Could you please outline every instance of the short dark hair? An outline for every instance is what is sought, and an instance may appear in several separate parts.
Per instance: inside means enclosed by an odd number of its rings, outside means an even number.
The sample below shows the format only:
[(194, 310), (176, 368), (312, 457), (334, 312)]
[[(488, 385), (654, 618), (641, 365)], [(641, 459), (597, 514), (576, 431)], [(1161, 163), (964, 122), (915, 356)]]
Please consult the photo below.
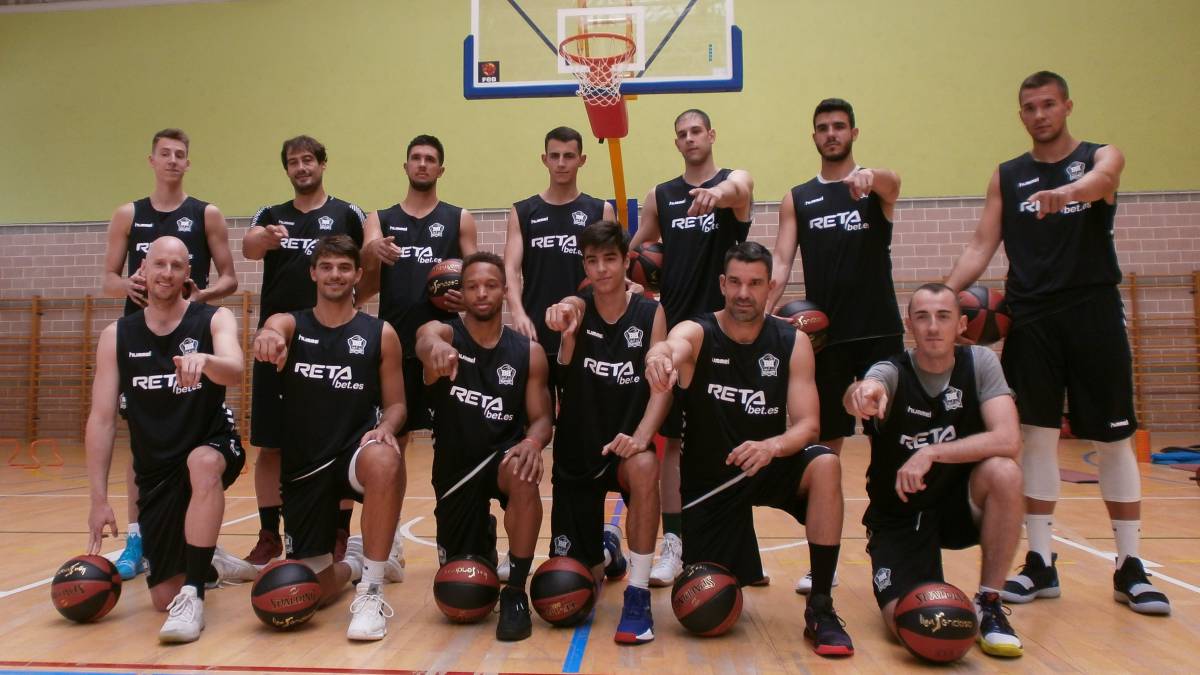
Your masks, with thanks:
[(698, 116), (702, 122), (705, 129), (710, 129), (712, 128), (710, 116), (705, 112), (699, 109), (692, 108), (684, 111), (677, 116), (673, 126), (678, 127), (679, 123), (685, 118), (689, 116)]
[(771, 252), (763, 245), (753, 241), (744, 241), (729, 248), (725, 254), (723, 271), (727, 270), (730, 262), (734, 260), (747, 263), (762, 262), (766, 267), (769, 278), (772, 272), (773, 262)]
[(844, 112), (848, 116), (851, 128), (856, 128), (855, 116), (852, 105), (846, 100), (839, 98), (826, 98), (818, 103), (813, 114), (813, 123), (814, 127), (818, 115), (831, 112)]
[(579, 248), (586, 256), (587, 248), (605, 249), (610, 248), (616, 248), (623, 257), (628, 255), (628, 240), (620, 224), (610, 220), (602, 220), (587, 225), (578, 237)]
[(506, 273), (503, 259), (498, 255), (494, 253), (485, 251), (479, 251), (469, 255), (463, 260), (462, 269), (462, 274), (464, 278), (469, 267), (476, 264), (491, 264), (497, 267), (500, 272), (502, 282), (506, 283)]
[(311, 152), (320, 164), (325, 164), (327, 160), (326, 149), (324, 145), (312, 137), (305, 135), (300, 135), (293, 138), (288, 139), (283, 142), (281, 153), (281, 161), (284, 167), (287, 168), (287, 156), (289, 152), (296, 151), (304, 151)]
[(548, 144), (550, 140), (556, 140), (564, 143), (573, 141), (576, 142), (578, 150), (582, 155), (583, 149), (583, 138), (579, 131), (567, 126), (559, 126), (546, 133), (544, 140), (544, 149), (548, 149)]
[(423, 145), (432, 147), (437, 150), (439, 164), (444, 164), (445, 155), (443, 145), (437, 137), (427, 134), (420, 134), (413, 138), (409, 143), (406, 149), (406, 161), (414, 147)]
[(188, 136), (183, 130), (176, 128), (165, 128), (155, 133), (152, 140), (152, 154), (156, 147), (158, 140), (165, 138), (180, 141), (185, 145), (185, 149), (190, 149), (190, 140)]
[(1054, 72), (1046, 70), (1042, 70), (1034, 73), (1023, 80), (1019, 89), (1019, 94), (1027, 89), (1036, 89), (1051, 84), (1056, 84), (1060, 90), (1064, 99), (1069, 99), (1069, 89), (1066, 80), (1060, 75)]
[(315, 268), (322, 257), (346, 257), (352, 259), (355, 269), (361, 268), (361, 255), (358, 247), (352, 238), (345, 234), (335, 234), (320, 239), (315, 246), (310, 261), (310, 266)]
[(950, 293), (955, 300), (955, 308), (961, 315), (962, 311), (957, 296), (953, 289), (944, 283), (936, 282), (929, 282), (921, 285), (915, 289), (910, 297), (910, 301), (908, 305), (908, 313), (911, 317), (912, 309), (912, 305), (911, 298), (921, 291), (929, 292), (935, 295), (946, 293)]

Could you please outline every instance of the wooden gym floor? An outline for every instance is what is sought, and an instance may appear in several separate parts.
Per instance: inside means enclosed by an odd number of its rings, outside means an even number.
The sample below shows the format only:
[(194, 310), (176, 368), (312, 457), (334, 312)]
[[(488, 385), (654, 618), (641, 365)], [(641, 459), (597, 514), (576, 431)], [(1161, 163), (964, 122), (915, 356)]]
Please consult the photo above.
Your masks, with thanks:
[[(49, 581), (59, 562), (83, 551), (86, 542), (87, 486), (82, 449), (65, 448), (63, 467), (0, 468), (0, 672), (123, 673), (239, 672), (388, 673), (408, 671), (527, 672), (709, 672), (910, 671), (928, 669), (889, 638), (873, 600), (861, 516), (866, 505), (863, 479), (868, 453), (861, 435), (848, 442), (844, 457), (846, 513), (836, 605), (856, 645), (856, 656), (836, 662), (815, 656), (802, 636), (804, 599), (793, 592), (793, 583), (808, 567), (802, 529), (781, 513), (763, 509), (757, 513), (757, 528), (771, 587), (745, 589), (745, 612), (731, 634), (711, 640), (687, 635), (671, 614), (668, 589), (653, 590), (657, 640), (638, 647), (618, 646), (611, 640), (620, 611), (623, 582), (605, 585), (592, 623), (572, 629), (554, 629), (535, 617), (533, 638), (516, 644), (494, 641), (495, 618), (468, 627), (448, 624), (432, 602), (431, 581), (436, 568), (429, 440), (420, 438), (408, 455), (408, 491), (401, 521), (406, 533), (407, 580), (385, 588), (385, 597), (396, 611), (384, 641), (354, 644), (345, 639), (350, 592), (297, 632), (276, 633), (260, 624), (249, 609), (249, 584), (210, 591), (206, 605), (207, 628), (198, 643), (163, 647), (155, 638), (164, 616), (152, 610), (143, 578), (127, 583), (113, 613), (94, 625), (74, 625), (61, 618), (49, 604)], [(1025, 643), (1025, 657), (1014, 661), (992, 659), (976, 648), (952, 668), (966, 671), (1193, 672), (1193, 651), (1200, 635), (1200, 490), (1187, 472), (1142, 464), (1144, 497), (1142, 556), (1154, 564), (1155, 584), (1170, 596), (1175, 614), (1168, 618), (1139, 616), (1111, 600), (1112, 534), (1095, 484), (1064, 483), (1055, 527), (1063, 597), (1012, 608), (1011, 621)], [(251, 473), (247, 473), (228, 492), (220, 545), (238, 556), (254, 545), (258, 525)], [(947, 580), (972, 593), (978, 584), (978, 549), (946, 554)], [(1064, 440), (1061, 446), (1062, 468), (1096, 474), (1090, 444)], [(118, 450), (110, 487), (113, 509), (124, 519), (124, 466), (129, 452)], [(547, 504), (538, 553), (544, 556), (549, 534), (549, 471), (542, 487)], [(1154, 434), (1154, 448), (1200, 441), (1177, 434)], [(103, 550), (115, 556), (123, 541), (108, 539)]]

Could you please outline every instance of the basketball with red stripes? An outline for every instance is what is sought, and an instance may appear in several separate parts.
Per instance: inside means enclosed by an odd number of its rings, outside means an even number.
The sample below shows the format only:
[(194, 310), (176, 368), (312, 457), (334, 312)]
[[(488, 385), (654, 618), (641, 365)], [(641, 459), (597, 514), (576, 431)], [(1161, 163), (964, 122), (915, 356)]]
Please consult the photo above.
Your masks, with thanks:
[(727, 568), (715, 563), (702, 562), (688, 565), (674, 584), (672, 595), (672, 608), (676, 617), (685, 628), (695, 634), (707, 637), (723, 635), (732, 628), (740, 616), (743, 604), (742, 593), (736, 578)]
[(51, 596), (55, 609), (66, 618), (80, 623), (94, 621), (106, 616), (115, 606), (121, 594), (122, 580), (114, 564), (105, 557), (94, 555), (72, 557), (58, 568), (51, 584)]
[(978, 625), (973, 600), (954, 585), (938, 582), (931, 582), (917, 586), (902, 597), (895, 607), (894, 621), (901, 641), (913, 654), (930, 661), (942, 663), (954, 661), (966, 654), (978, 638)]
[(257, 617), (266, 625), (283, 630), (293, 628), (308, 621), (318, 610), (321, 598), (321, 588), (316, 574), (305, 564), (292, 560), (279, 560), (271, 563), (261, 570), (251, 589), (251, 603)]
[(556, 626), (568, 626), (576, 624), (587, 618), (595, 603), (595, 582), (592, 573), (582, 562), (567, 556), (555, 556), (538, 567), (531, 581), (530, 594), (531, 605), (544, 620)]
[(463, 555), (452, 558), (438, 570), (434, 578), (434, 598), (438, 607), (452, 622), (466, 623), (478, 621), (491, 613), (499, 597), (500, 583), (496, 571), (487, 560), (475, 555)]

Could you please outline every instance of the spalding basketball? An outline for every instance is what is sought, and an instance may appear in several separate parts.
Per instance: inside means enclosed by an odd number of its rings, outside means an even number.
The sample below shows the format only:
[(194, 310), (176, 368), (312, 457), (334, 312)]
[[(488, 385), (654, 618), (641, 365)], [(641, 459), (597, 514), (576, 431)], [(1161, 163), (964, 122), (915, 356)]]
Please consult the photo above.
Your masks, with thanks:
[(569, 626), (585, 620), (593, 608), (596, 599), (594, 578), (590, 570), (578, 560), (565, 556), (555, 556), (539, 566), (532, 578), (530, 590), (530, 602), (539, 615), (550, 624), (558, 626)]
[(120, 596), (122, 580), (113, 563), (106, 558), (95, 555), (85, 555), (72, 558), (61, 565), (55, 574), (51, 586), (51, 596), (55, 609), (66, 618), (78, 622), (88, 622), (100, 619), (112, 610)]
[(461, 555), (451, 559), (439, 569), (434, 578), (434, 598), (439, 609), (452, 621), (463, 623), (478, 621), (491, 613), (499, 597), (500, 583), (495, 569), (484, 558), (473, 555)]
[(264, 624), (281, 630), (293, 628), (311, 619), (319, 607), (321, 596), (321, 588), (316, 574), (305, 564), (292, 560), (279, 560), (271, 563), (261, 570), (251, 589), (251, 601), (255, 614)]
[(894, 618), (898, 634), (903, 644), (916, 656), (935, 662), (948, 662), (957, 660), (967, 653), (978, 638), (978, 625), (973, 601), (964, 592), (952, 585), (939, 582), (930, 582), (918, 586), (903, 596), (896, 605)]
[(1003, 292), (978, 285), (974, 285), (958, 293), (958, 300), (963, 313), (967, 318), (967, 326), (959, 340), (969, 344), (988, 345), (997, 342), (1005, 337), (1011, 324), (1011, 315), (1007, 312)]
[(450, 258), (437, 263), (431, 268), (427, 278), (427, 294), (430, 302), (439, 309), (446, 311), (452, 311), (446, 303), (445, 294), (451, 290), (461, 290), (462, 282), (462, 259)]
[(774, 315), (791, 323), (794, 327), (808, 335), (812, 344), (814, 351), (820, 351), (827, 339), (827, 330), (829, 326), (828, 316), (814, 303), (805, 299), (796, 299), (787, 302), (776, 310)]
[(640, 245), (630, 252), (631, 261), (628, 273), (631, 280), (639, 284), (649, 291), (659, 291), (661, 284), (661, 273), (663, 262), (663, 248), (660, 242), (652, 242)]
[(729, 631), (737, 621), (742, 611), (742, 593), (736, 578), (724, 567), (718, 564), (701, 562), (688, 565), (674, 584), (672, 595), (672, 608), (676, 617), (687, 630), (698, 635), (707, 637), (721, 635)]

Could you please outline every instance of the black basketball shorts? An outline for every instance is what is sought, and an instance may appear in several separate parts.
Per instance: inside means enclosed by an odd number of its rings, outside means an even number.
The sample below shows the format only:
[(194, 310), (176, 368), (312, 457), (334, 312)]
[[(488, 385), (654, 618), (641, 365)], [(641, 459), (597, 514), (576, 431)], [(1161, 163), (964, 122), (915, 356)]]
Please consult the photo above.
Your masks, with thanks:
[[(283, 430), (286, 423), (285, 408), (282, 398), (281, 374), (277, 370), (275, 364), (256, 360), (253, 365), (250, 441), (255, 447), (279, 449), (283, 441)], [(297, 411), (297, 414), (308, 414), (312, 411)]]
[(423, 366), (418, 358), (404, 358), (402, 364), (407, 415), (406, 421), (399, 435), (418, 430), (429, 429), (431, 425), (431, 417), (425, 399), (425, 385), (423, 379)]
[(285, 552), (288, 558), (303, 559), (325, 555), (334, 552), (341, 499), (351, 499), (361, 503), (363, 499), (362, 486), (352, 474), (359, 449), (357, 442), (318, 468), (281, 483), (282, 511), (285, 529)]
[(593, 478), (577, 479), (553, 478), (552, 494), (550, 557), (569, 556), (589, 567), (605, 562), (602, 540), (607, 495), (611, 492), (618, 492), (627, 504), (631, 503), (628, 491), (619, 484), (618, 473), (620, 458), (613, 456)]
[(852, 382), (863, 377), (872, 365), (904, 351), (903, 336), (894, 335), (843, 342), (827, 346), (815, 356), (815, 378), (820, 404), (820, 427), (819, 438), (824, 441), (852, 436), (855, 430), (856, 418), (846, 413), (842, 402), (844, 394)]
[(444, 483), (434, 482), (436, 502), (434, 512), (437, 528), (436, 538), (440, 565), (455, 556), (469, 554), (489, 558), (495, 546), (495, 540), (489, 523), (490, 501), (495, 498), (504, 509), (507, 505), (507, 498), (500, 489), (498, 483), (499, 465), (505, 455), (495, 452), (469, 469), (464, 474)]

